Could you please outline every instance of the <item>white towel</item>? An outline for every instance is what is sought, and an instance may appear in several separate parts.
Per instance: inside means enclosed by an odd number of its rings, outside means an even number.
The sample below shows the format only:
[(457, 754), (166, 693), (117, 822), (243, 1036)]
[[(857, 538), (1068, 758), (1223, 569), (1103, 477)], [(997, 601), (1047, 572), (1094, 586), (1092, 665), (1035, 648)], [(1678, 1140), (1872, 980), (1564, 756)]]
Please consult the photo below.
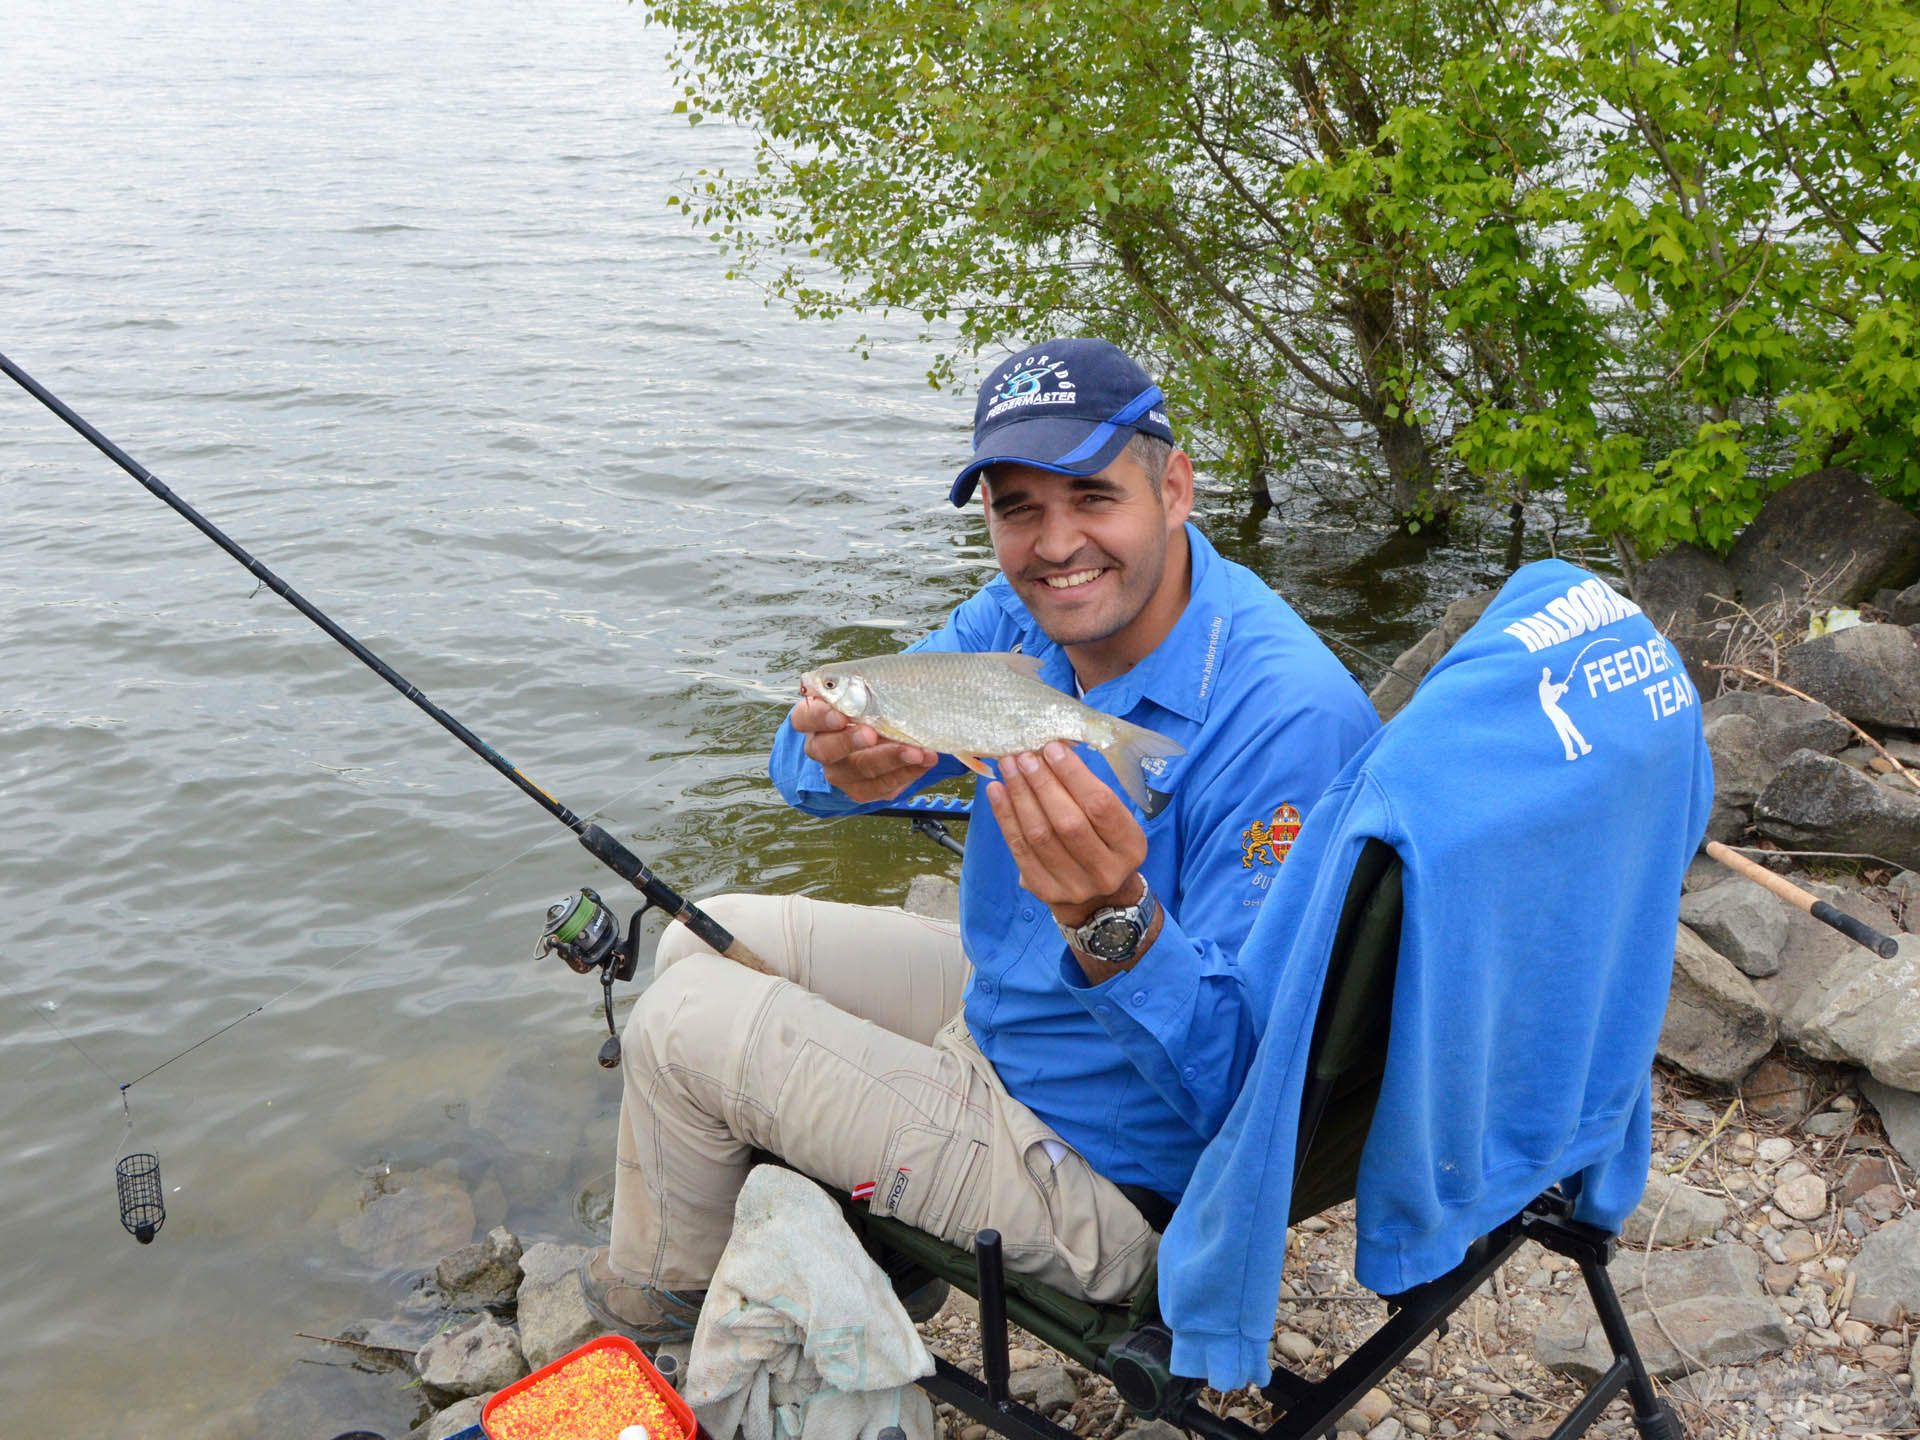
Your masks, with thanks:
[(934, 1440), (932, 1403), (913, 1381), (934, 1371), (933, 1360), (887, 1280), (855, 1238), (834, 1201), (809, 1179), (779, 1166), (763, 1165), (752, 1170), (737, 1200), (733, 1230), (708, 1289), (691, 1350), (683, 1393), (714, 1440), (879, 1440), (881, 1430), (897, 1425), (909, 1440)]

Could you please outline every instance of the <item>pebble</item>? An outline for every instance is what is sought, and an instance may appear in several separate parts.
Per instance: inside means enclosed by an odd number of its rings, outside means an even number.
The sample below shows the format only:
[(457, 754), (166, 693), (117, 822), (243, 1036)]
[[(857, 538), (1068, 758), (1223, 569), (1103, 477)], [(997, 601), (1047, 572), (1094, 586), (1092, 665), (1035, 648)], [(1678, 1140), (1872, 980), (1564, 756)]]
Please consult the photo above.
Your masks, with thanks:
[(1887, 1373), (1897, 1370), (1901, 1363), (1901, 1350), (1891, 1345), (1876, 1343), (1861, 1347), (1860, 1356), (1862, 1364)]
[(1801, 1127), (1805, 1133), (1824, 1138), (1837, 1134), (1851, 1123), (1851, 1117), (1840, 1113), (1829, 1111), (1809, 1117)]
[(1818, 1256), (1822, 1249), (1819, 1239), (1807, 1230), (1797, 1229), (1784, 1235), (1779, 1247), (1787, 1263), (1798, 1265), (1808, 1262)]
[(1761, 1162), (1771, 1165), (1776, 1165), (1787, 1159), (1793, 1152), (1794, 1146), (1792, 1141), (1785, 1137), (1769, 1137), (1758, 1142), (1756, 1152)]
[(1389, 1417), (1366, 1433), (1366, 1440), (1400, 1440), (1404, 1433), (1404, 1427), (1398, 1419)]
[(1275, 1343), (1276, 1348), (1283, 1357), (1297, 1364), (1302, 1364), (1311, 1360), (1318, 1348), (1312, 1339), (1289, 1330), (1279, 1335)]
[(1388, 1417), (1393, 1408), (1393, 1401), (1382, 1389), (1375, 1387), (1366, 1392), (1355, 1405), (1350, 1413), (1362, 1417), (1366, 1422), (1363, 1429), (1370, 1431)]
[(1818, 1218), (1826, 1212), (1827, 1194), (1825, 1182), (1818, 1174), (1807, 1173), (1789, 1179), (1778, 1185), (1773, 1194), (1773, 1203), (1782, 1212), (1798, 1220), (1810, 1221)]
[(1842, 1322), (1836, 1327), (1836, 1331), (1842, 1341), (1851, 1346), (1860, 1347), (1874, 1341), (1876, 1334), (1872, 1326), (1856, 1319), (1849, 1319)]

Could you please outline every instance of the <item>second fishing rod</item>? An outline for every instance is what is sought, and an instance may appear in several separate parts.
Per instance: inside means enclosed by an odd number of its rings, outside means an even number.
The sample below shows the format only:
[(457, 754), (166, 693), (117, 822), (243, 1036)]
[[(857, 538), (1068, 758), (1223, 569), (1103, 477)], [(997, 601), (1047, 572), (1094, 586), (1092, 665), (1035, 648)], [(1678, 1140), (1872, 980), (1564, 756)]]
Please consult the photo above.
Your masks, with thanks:
[(765, 963), (709, 915), (668, 886), (637, 855), (600, 825), (586, 820), (560, 802), (348, 632), (2, 352), (0, 369), (160, 500), (168, 505), (274, 592), (567, 827), (590, 853), (639, 891), (642, 899), (624, 933), (610, 909), (592, 889), (584, 888), (549, 907), (536, 954), (553, 953), (578, 974), (600, 973), (609, 1037), (600, 1049), (599, 1063), (610, 1068), (619, 1062), (619, 1043), (612, 1016), (612, 984), (635, 974), (641, 921), (647, 910), (657, 908), (689, 928), (705, 945), (747, 967), (766, 973)]

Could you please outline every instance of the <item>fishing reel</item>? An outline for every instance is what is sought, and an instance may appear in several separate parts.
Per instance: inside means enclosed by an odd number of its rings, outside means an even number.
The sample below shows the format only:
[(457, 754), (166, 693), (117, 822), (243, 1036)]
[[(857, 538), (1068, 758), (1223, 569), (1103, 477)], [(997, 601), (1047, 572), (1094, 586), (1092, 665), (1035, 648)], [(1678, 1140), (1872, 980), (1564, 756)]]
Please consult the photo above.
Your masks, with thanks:
[(631, 981), (636, 973), (642, 918), (654, 903), (644, 897), (622, 936), (618, 918), (593, 889), (584, 887), (549, 906), (533, 959), (552, 953), (577, 974), (585, 975), (599, 970), (603, 993), (603, 1004), (609, 1035), (597, 1054), (602, 1068), (614, 1068), (620, 1063), (621, 1047), (613, 1016), (612, 988), (615, 981)]

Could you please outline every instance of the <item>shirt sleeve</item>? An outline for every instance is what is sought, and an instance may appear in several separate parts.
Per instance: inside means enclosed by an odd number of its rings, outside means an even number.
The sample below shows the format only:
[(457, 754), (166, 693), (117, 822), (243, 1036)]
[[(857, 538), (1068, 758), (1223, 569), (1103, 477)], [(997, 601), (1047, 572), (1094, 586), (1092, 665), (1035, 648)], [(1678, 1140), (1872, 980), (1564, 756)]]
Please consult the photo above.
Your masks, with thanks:
[(1351, 696), (1332, 689), (1327, 703), (1303, 705), (1265, 719), (1247, 735), (1235, 756), (1209, 778), (1202, 793), (1188, 799), (1189, 812), (1177, 841), (1178, 902), (1164, 905), (1165, 919), (1155, 943), (1131, 970), (1091, 986), (1069, 949), (1062, 947), (1062, 981), (1098, 1021), (1157, 1094), (1204, 1137), (1217, 1133), (1241, 1088), (1268, 1013), (1276, 978), (1267, 966), (1241, 964), (1240, 948), (1260, 909), (1253, 870), (1243, 863), (1242, 833), (1254, 819), (1264, 820), (1281, 801), (1308, 811), (1380, 722), (1355, 686)]
[[(865, 813), (895, 804), (938, 782), (967, 772), (954, 757), (942, 755), (932, 769), (893, 800), (863, 803), (854, 801), (827, 780), (822, 766), (804, 753), (804, 738), (784, 719), (774, 740), (769, 761), (769, 774), (777, 790), (789, 804), (809, 814), (826, 817)], [(953, 610), (942, 626), (908, 647), (908, 651), (981, 652), (1005, 648), (999, 643), (998, 623), (1005, 613), (987, 590), (981, 590)]]

